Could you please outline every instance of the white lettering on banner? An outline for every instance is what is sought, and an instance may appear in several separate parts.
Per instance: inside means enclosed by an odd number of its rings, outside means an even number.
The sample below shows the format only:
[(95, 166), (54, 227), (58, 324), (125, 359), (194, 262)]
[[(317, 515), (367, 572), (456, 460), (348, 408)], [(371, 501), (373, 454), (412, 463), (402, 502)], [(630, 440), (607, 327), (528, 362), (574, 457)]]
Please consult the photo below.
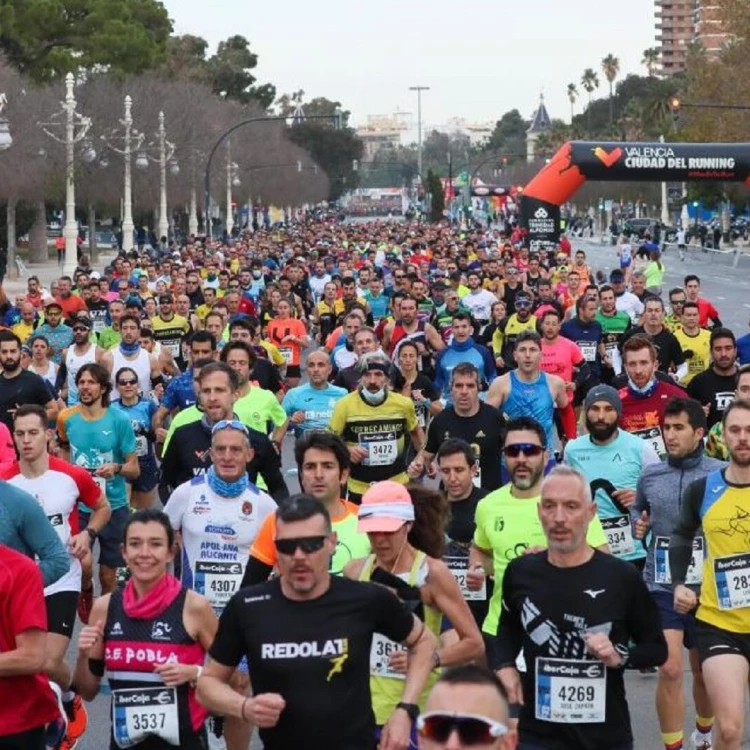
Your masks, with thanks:
[[(654, 549), (654, 582), (664, 584), (672, 584), (669, 557), (669, 537), (658, 536), (655, 540)], [(704, 549), (704, 540), (696, 537), (693, 541), (691, 561), (686, 574), (685, 584), (690, 585), (698, 585), (702, 583), (703, 577)]]
[(337, 638), (323, 641), (310, 641), (297, 643), (293, 642), (277, 643), (270, 644), (266, 643), (261, 645), (261, 658), (271, 660), (282, 659), (315, 658), (323, 657), (327, 658), (343, 656), (348, 653), (348, 638)]
[(733, 170), (736, 166), (736, 161), (734, 157), (691, 157), (675, 156), (674, 151), (671, 147), (654, 146), (656, 147), (625, 147), (626, 158), (624, 162), (626, 168), (666, 169), (683, 170)]
[(374, 633), (372, 643), (370, 657), (370, 674), (376, 676), (404, 680), (406, 676), (405, 672), (399, 672), (391, 668), (390, 663), (390, 658), (391, 654), (401, 651), (406, 651), (406, 647), (391, 640), (379, 633)]
[(721, 557), (714, 559), (714, 570), (717, 598), (721, 610), (744, 608), (750, 606), (750, 552), (734, 555)]
[(161, 687), (157, 688), (141, 688), (113, 691), (112, 711), (113, 719), (113, 735), (118, 748), (128, 748), (140, 743), (150, 736), (159, 737), (170, 745), (179, 746), (180, 740), (177, 694), (175, 688)]
[(557, 723), (601, 723), (605, 721), (606, 713), (606, 667), (600, 662), (557, 659), (537, 657), (536, 664), (535, 717), (539, 720)]
[(623, 555), (628, 555), (635, 552), (635, 545), (632, 533), (632, 529), (629, 515), (625, 514), (601, 519), (601, 524), (607, 538), (610, 553), (616, 556)]

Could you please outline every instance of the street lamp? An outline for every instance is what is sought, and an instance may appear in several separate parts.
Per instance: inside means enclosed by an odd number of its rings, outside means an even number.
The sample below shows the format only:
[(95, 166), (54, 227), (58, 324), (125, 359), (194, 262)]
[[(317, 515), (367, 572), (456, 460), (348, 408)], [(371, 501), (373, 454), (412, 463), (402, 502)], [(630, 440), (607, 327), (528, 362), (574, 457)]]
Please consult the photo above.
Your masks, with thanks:
[(9, 126), (9, 122), (7, 118), (3, 113), (7, 105), (7, 97), (5, 93), (0, 93), (0, 151), (7, 150), (12, 145), (13, 141)]
[(227, 141), (226, 187), (226, 228), (227, 238), (231, 237), (234, 226), (232, 188), (241, 186), (241, 181), (238, 174), (239, 166), (231, 160), (231, 142)]
[[(72, 73), (68, 73), (65, 78), (66, 86), (66, 97), (59, 110), (51, 116), (49, 121), (38, 123), (44, 133), (58, 143), (64, 143), (66, 147), (66, 196), (65, 225), (63, 231), (65, 242), (63, 273), (72, 277), (77, 264), (77, 250), (78, 228), (75, 215), (75, 145), (85, 139), (92, 123), (91, 118), (81, 115), (76, 108), (77, 104), (74, 93), (75, 78)], [(83, 157), (88, 162), (92, 162), (96, 157), (96, 152), (91, 142), (87, 140), (84, 144)], [(59, 135), (54, 131), (64, 125), (64, 137)]]
[[(133, 128), (132, 107), (132, 99), (128, 94), (124, 101), (124, 117), (120, 122), (123, 128), (123, 136), (118, 131), (114, 131), (109, 135), (101, 135), (102, 141), (111, 149), (124, 157), (124, 194), (122, 227), (122, 247), (125, 252), (132, 250), (134, 243), (134, 225), (132, 211), (132, 188), (131, 155), (133, 151), (139, 151), (146, 136)], [(122, 141), (122, 148), (115, 146), (113, 141)], [(147, 158), (144, 166), (148, 165)], [(105, 162), (103, 157), (100, 163)]]
[[(159, 124), (155, 140), (139, 150), (135, 163), (137, 168), (143, 170), (147, 168), (150, 160), (159, 164), (160, 184), (160, 199), (159, 216), (157, 230), (159, 242), (162, 237), (168, 237), (169, 223), (167, 212), (167, 167), (172, 175), (179, 175), (180, 167), (174, 156), (175, 144), (167, 140), (164, 113), (159, 111)], [(151, 151), (155, 152), (155, 156), (151, 156)]]
[(421, 97), (422, 91), (429, 91), (431, 87), (423, 86), (413, 86), (408, 90), (417, 92), (418, 104), (418, 169), (420, 181), (422, 178), (422, 125), (421, 102)]

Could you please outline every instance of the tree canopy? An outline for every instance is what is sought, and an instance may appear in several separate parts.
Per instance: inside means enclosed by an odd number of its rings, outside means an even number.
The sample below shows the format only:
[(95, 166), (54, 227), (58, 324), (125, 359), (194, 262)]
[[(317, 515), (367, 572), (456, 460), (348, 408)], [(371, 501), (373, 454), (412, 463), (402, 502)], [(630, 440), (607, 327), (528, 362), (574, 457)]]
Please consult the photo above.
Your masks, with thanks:
[(44, 82), (81, 69), (103, 68), (113, 74), (136, 74), (154, 67), (164, 61), (172, 25), (165, 7), (157, 0), (26, 0), (0, 0), (0, 51), (9, 64), (36, 82)]

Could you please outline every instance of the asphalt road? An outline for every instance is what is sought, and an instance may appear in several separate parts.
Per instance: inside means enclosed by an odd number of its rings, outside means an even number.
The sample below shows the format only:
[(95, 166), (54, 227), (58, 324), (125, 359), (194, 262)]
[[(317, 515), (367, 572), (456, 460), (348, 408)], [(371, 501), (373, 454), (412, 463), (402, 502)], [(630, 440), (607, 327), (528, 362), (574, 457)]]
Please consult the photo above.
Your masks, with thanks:
[[(739, 268), (733, 269), (731, 258), (690, 248), (685, 263), (680, 262), (675, 250), (668, 250), (663, 259), (666, 266), (665, 291), (673, 286), (680, 286), (685, 273), (697, 273), (701, 278), (703, 294), (715, 304), (719, 311), (723, 322), (739, 336), (747, 332), (750, 312), (750, 257), (742, 257)], [(630, 671), (626, 676), (626, 688), (635, 740), (635, 750), (657, 750), (662, 747), (654, 706), (656, 675), (643, 675)], [(101, 750), (109, 746), (110, 710), (109, 695), (101, 695), (89, 705), (90, 727), (77, 746), (81, 750)], [(607, 272), (618, 265), (614, 247), (589, 240), (578, 240), (573, 243), (575, 249), (581, 248), (586, 250), (589, 262), (593, 269)], [(294, 464), (291, 439), (287, 439), (284, 446), (283, 463), (287, 470), (287, 481), (292, 492), (298, 490), (296, 470), (290, 469)], [(689, 670), (685, 676), (685, 690), (687, 710), (685, 728), (686, 732), (686, 748), (690, 746), (687, 741), (694, 727), (694, 714), (691, 704), (691, 680)], [(747, 727), (742, 747), (750, 748), (750, 732)], [(256, 735), (251, 746), (252, 750), (259, 750), (262, 746)], [(71, 663), (76, 657), (72, 647), (68, 656)], [(76, 628), (75, 640), (81, 625)]]

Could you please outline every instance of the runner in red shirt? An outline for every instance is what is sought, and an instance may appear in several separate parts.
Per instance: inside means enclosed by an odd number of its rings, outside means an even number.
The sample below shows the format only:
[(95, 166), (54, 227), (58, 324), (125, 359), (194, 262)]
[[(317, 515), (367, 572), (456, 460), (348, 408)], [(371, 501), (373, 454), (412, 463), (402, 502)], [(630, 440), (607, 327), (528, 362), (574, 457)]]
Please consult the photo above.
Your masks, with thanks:
[(699, 312), (699, 325), (701, 328), (718, 327), (722, 326), (718, 311), (710, 301), (700, 296), (700, 278), (694, 274), (688, 274), (684, 279), (687, 300), (698, 304)]
[(618, 392), (622, 402), (622, 412), (619, 423), (621, 428), (650, 442), (661, 458), (667, 454), (662, 433), (662, 426), (665, 407), (673, 397), (687, 397), (686, 392), (678, 386), (656, 378), (657, 358), (656, 349), (649, 339), (641, 335), (634, 335), (627, 340), (623, 346), (623, 361), (629, 384)]
[(549, 308), (541, 317), (542, 339), (542, 357), (540, 368), (543, 372), (557, 376), (563, 379), (569, 396), (568, 404), (565, 408), (558, 410), (566, 440), (571, 440), (577, 438), (577, 425), (573, 403), (573, 397), (576, 387), (574, 379), (574, 370), (584, 374), (583, 381), (588, 375), (588, 366), (584, 356), (577, 344), (567, 338), (559, 336), (561, 321), (561, 316), (558, 310)]
[(32, 560), (0, 544), (0, 601), (4, 604), (0, 610), (0, 709), (0, 745), (6, 750), (45, 750), (46, 744), (45, 731), (46, 725), (60, 719), (60, 709), (44, 672), (47, 621), (42, 579), (38, 566)]

